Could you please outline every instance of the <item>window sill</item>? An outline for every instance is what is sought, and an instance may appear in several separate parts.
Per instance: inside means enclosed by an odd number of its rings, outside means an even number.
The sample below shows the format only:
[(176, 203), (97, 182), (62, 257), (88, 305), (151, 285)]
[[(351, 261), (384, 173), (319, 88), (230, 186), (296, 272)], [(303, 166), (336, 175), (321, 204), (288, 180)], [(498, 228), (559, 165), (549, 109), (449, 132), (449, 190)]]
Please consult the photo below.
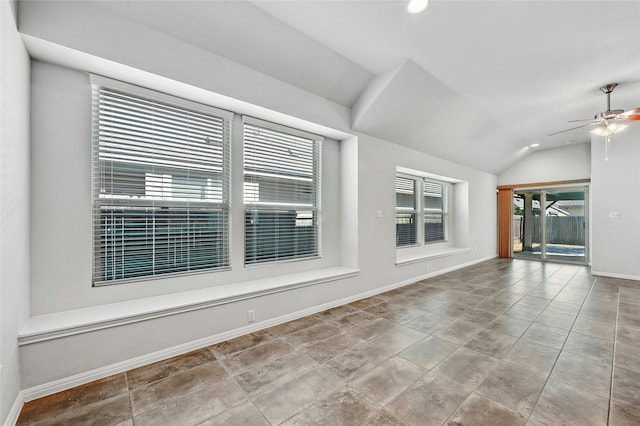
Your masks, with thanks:
[(400, 266), (438, 258), (446, 257), (469, 252), (471, 251), (471, 248), (458, 248), (454, 247), (454, 248), (445, 249), (437, 252), (425, 254), (426, 253), (418, 253), (398, 255), (396, 259), (395, 265)]
[(151, 297), (123, 302), (31, 317), (23, 327), (18, 337), (19, 345), (25, 345), (138, 322), (212, 307), (247, 299), (356, 276), (360, 273), (358, 269), (343, 267), (334, 267), (256, 280), (197, 290)]

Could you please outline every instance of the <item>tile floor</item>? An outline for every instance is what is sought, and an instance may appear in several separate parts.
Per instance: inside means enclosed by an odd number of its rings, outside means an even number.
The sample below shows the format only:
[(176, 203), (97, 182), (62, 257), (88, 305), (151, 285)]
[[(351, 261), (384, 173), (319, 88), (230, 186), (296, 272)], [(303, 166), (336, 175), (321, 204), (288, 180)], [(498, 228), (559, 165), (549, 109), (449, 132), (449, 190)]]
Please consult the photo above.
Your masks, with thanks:
[(344, 425), (640, 425), (640, 282), (592, 277), (587, 267), (517, 260), (495, 259), (219, 344), (110, 377), (25, 404), (18, 425), (40, 425)]

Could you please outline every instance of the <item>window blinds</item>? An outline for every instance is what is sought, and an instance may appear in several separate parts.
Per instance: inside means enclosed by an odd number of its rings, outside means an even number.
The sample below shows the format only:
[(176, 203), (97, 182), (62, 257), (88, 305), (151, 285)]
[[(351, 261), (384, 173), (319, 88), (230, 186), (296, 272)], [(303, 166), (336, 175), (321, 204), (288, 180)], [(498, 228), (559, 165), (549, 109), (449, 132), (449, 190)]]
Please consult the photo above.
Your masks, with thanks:
[(116, 281), (191, 271), (225, 268), (229, 266), (229, 147), (231, 114), (179, 99), (174, 102), (165, 102), (168, 96), (132, 86), (130, 90), (121, 90), (122, 83), (115, 82), (116, 89), (103, 85), (93, 80), (93, 162), (92, 166), (94, 242), (94, 284), (103, 285)]
[(447, 193), (447, 183), (424, 180), (423, 185), (424, 238), (426, 243), (447, 241), (447, 203), (446, 199)]
[(319, 210), (321, 138), (303, 134), (293, 129), (289, 129), (245, 117), (244, 122), (244, 193), (245, 215), (245, 264), (250, 264), (315, 256), (319, 255)]
[(396, 246), (404, 246), (417, 244), (417, 219), (416, 192), (416, 180), (400, 176), (396, 176), (395, 182), (396, 202)]

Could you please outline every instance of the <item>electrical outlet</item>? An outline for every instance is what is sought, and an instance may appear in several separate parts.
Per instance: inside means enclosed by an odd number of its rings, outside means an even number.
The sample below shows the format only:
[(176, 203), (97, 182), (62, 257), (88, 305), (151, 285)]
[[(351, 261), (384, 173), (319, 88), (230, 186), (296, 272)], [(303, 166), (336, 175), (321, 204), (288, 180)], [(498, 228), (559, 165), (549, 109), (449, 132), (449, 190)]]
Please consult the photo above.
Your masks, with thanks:
[(615, 211), (613, 211), (609, 213), (609, 218), (612, 219), (618, 219), (619, 217), (619, 212)]
[(247, 315), (247, 321), (250, 323), (255, 321), (255, 310), (248, 310)]

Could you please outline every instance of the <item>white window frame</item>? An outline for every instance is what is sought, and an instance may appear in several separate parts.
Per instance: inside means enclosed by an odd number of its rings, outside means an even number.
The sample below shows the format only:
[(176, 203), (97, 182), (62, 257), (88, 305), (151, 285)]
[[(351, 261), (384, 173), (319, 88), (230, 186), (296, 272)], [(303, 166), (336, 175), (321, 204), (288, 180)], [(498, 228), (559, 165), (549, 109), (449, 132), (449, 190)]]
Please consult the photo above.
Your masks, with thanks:
[[(93, 267), (92, 282), (94, 286), (103, 286), (230, 269), (230, 252), (231, 230), (230, 204), (231, 124), (233, 113), (202, 104), (137, 86), (91, 74), (93, 111), (92, 116), (92, 141)], [(120, 142), (117, 136), (107, 136), (113, 127), (109, 124), (101, 124), (100, 119), (111, 120), (106, 109), (103, 114), (99, 97), (102, 89), (107, 97), (109, 92), (131, 97), (132, 102), (145, 102), (149, 105), (172, 109), (180, 113), (208, 116), (220, 123), (212, 140), (219, 140), (219, 154), (215, 154), (218, 162), (210, 166), (203, 160), (200, 170), (189, 163), (198, 142), (177, 142), (173, 140), (162, 147), (155, 137), (155, 129), (148, 131), (150, 142)], [(112, 239), (101, 220), (104, 209), (136, 211), (140, 218), (147, 218), (140, 211), (147, 210), (152, 218), (152, 231), (145, 230), (144, 235), (152, 235), (150, 242), (143, 243), (147, 247), (152, 246), (152, 262), (144, 261), (150, 266), (138, 273), (117, 272), (117, 267), (110, 266), (114, 261), (107, 261), (105, 253), (117, 247), (116, 243), (104, 243), (105, 239)], [(100, 165), (105, 157), (111, 158), (108, 162), (117, 163), (116, 155), (121, 155), (124, 161), (144, 171), (144, 180), (141, 184), (142, 195), (125, 195), (118, 193), (114, 182), (111, 189), (103, 187), (104, 173)], [(163, 209), (171, 216), (175, 210), (178, 214), (176, 223), (184, 229), (179, 236), (181, 247), (176, 249), (174, 268), (156, 258), (156, 214)], [(199, 254), (210, 255), (208, 244), (215, 244), (215, 265), (208, 265), (209, 258), (198, 260), (197, 255), (192, 265), (189, 250), (196, 245)], [(209, 229), (200, 227), (209, 220), (206, 212), (216, 212), (217, 236), (212, 237)], [(133, 256), (124, 254), (128, 247), (122, 242), (119, 257), (123, 264)], [(220, 168), (215, 174), (221, 179), (217, 188), (208, 176), (214, 177), (214, 172), (206, 173), (207, 169), (213, 170)], [(165, 154), (164, 166), (155, 166), (162, 160), (154, 160), (156, 151)], [(169, 126), (178, 126), (179, 131), (184, 131), (185, 122), (178, 124), (165, 117)], [(191, 182), (202, 180), (200, 197)], [(200, 158), (208, 158), (210, 150), (213, 154), (214, 148), (204, 148)], [(174, 152), (185, 152), (183, 158), (174, 157), (165, 155)], [(187, 174), (187, 178), (178, 175), (175, 180), (171, 173), (177, 170)], [(139, 153), (127, 154), (128, 145)], [(117, 149), (117, 154), (106, 154), (109, 149)], [(143, 163), (137, 163), (136, 157), (148, 159)], [(180, 151), (178, 143), (184, 143), (184, 150)], [(198, 219), (192, 223), (191, 214)], [(195, 133), (202, 129), (193, 127)], [(167, 240), (165, 247), (173, 244)], [(186, 223), (181, 217), (186, 214)], [(143, 120), (153, 116), (142, 116)], [(132, 120), (128, 115), (124, 120)], [(183, 140), (182, 135), (175, 140)], [(194, 139), (190, 132), (188, 138)]]
[[(397, 174), (395, 180), (396, 212), (395, 216), (396, 226), (396, 247), (399, 248), (411, 247), (419, 245), (420, 239), (420, 217), (419, 196), (418, 198), (419, 191), (418, 180), (413, 176), (401, 174)], [(413, 206), (398, 205), (398, 194), (401, 193), (413, 195)], [(410, 190), (403, 188), (399, 188), (399, 180), (412, 183), (413, 188)], [(407, 225), (411, 226), (412, 230), (407, 231)], [(404, 241), (412, 237), (415, 241)], [(405, 223), (408, 219), (409, 223)]]
[[(449, 241), (449, 201), (450, 183), (431, 179), (425, 178), (421, 180), (422, 191), (421, 202), (422, 211), (421, 213), (422, 219), (421, 230), (424, 232), (421, 240), (425, 245), (430, 244), (444, 243)], [(442, 225), (443, 227), (442, 238), (435, 239), (427, 241), (428, 236), (426, 231), (427, 217), (428, 214), (439, 214), (442, 218)], [(438, 185), (442, 188), (441, 195), (441, 209), (436, 209), (428, 208), (425, 201), (425, 192), (427, 185), (425, 184), (433, 184)]]
[[(243, 115), (242, 123), (243, 133), (243, 180), (244, 226), (244, 266), (248, 267), (285, 262), (314, 259), (321, 256), (322, 215), (321, 202), (321, 162), (323, 137), (296, 129)], [(283, 144), (300, 143), (305, 145), (308, 143), (312, 150), (311, 169), (311, 178), (295, 175), (295, 171), (288, 177), (278, 177), (276, 172), (270, 171), (266, 173), (251, 169), (247, 164), (249, 155), (247, 150), (251, 148), (251, 157), (254, 162), (261, 154), (255, 153), (256, 142), (248, 141), (245, 132), (263, 129), (283, 137)], [(271, 249), (255, 240), (249, 242), (250, 238), (261, 238), (256, 232), (254, 220), (259, 220), (260, 214), (279, 220), (280, 214), (289, 215), (295, 213), (291, 219), (294, 226), (295, 237), (291, 240), (285, 239), (285, 249), (277, 247), (281, 240), (274, 242), (273, 255), (268, 254)], [(280, 197), (279, 193), (276, 200), (267, 200), (269, 190), (264, 194), (260, 187), (258, 175), (278, 186), (284, 180), (288, 179), (292, 182), (299, 181), (303, 187), (305, 181), (311, 182), (311, 196), (298, 199), (298, 195)], [(295, 244), (299, 231), (309, 241), (303, 234), (312, 233), (312, 249), (298, 248), (287, 248)], [(298, 187), (293, 182), (289, 189), (286, 183), (282, 194), (291, 194)], [(265, 247), (266, 253), (258, 254), (259, 246)], [(281, 230), (277, 223), (273, 233), (278, 234)], [(278, 156), (274, 155), (271, 159), (276, 160)], [(286, 227), (283, 232), (291, 232)]]
[[(449, 238), (450, 194), (452, 187), (452, 183), (445, 181), (408, 174), (406, 173), (396, 172), (396, 178), (408, 179), (414, 181), (414, 201), (415, 209), (410, 209), (399, 206), (396, 199), (396, 249), (401, 250), (407, 248), (425, 246), (444, 243), (449, 243)], [(416, 239), (415, 243), (403, 244), (399, 244), (400, 238), (398, 234), (399, 230), (398, 216), (403, 214), (411, 214), (415, 219), (416, 235)], [(443, 238), (430, 241), (426, 241), (427, 236), (425, 231), (426, 217), (429, 213), (441, 214), (444, 228), (443, 233)], [(428, 209), (424, 199), (425, 183), (429, 183), (441, 185), (442, 189), (442, 209)], [(396, 198), (398, 189), (396, 183), (395, 188)]]

